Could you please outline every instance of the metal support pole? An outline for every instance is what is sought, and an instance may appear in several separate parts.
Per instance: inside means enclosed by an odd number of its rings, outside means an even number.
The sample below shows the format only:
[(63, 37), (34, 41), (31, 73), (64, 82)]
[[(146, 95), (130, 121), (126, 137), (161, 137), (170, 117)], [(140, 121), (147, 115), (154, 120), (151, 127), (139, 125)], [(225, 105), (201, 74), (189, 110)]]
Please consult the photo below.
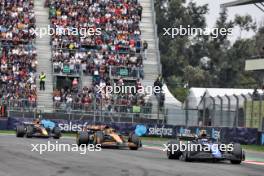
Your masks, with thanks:
[(100, 121), (101, 123), (102, 121), (102, 105), (103, 107), (102, 97), (100, 100), (101, 108)]
[(206, 111), (205, 113), (206, 103), (206, 98), (204, 95), (203, 100), (203, 114), (202, 125), (205, 126), (205, 115)]
[(211, 118), (211, 126), (214, 126), (215, 114), (215, 101), (214, 97), (210, 96), (210, 98), (213, 102), (213, 112)]
[(189, 100), (187, 98), (185, 102), (185, 124), (186, 128), (188, 126), (189, 116), (188, 112), (188, 108), (187, 109), (186, 107), (188, 107), (189, 104)]
[(250, 123), (250, 127), (253, 127), (253, 120), (254, 110), (253, 112), (254, 106), (254, 98), (252, 94), (249, 94), (251, 98), (252, 102), (251, 103), (251, 114)]
[(234, 126), (234, 127), (238, 127), (238, 121), (239, 107), (239, 97), (238, 96), (234, 94), (233, 96), (235, 97), (236, 101), (236, 108), (235, 119), (234, 123), (235, 121)]
[(228, 102), (228, 126), (231, 126), (229, 124), (230, 120), (230, 116), (231, 106), (230, 108), (231, 104), (230, 101), (230, 97), (226, 95), (224, 96), (227, 98)]
[(93, 119), (95, 125), (96, 119), (96, 101), (94, 97), (93, 104)]
[(261, 126), (262, 128), (262, 102), (263, 98), (261, 94), (260, 96), (259, 103), (259, 131), (263, 130), (262, 129)]
[(112, 66), (109, 66), (109, 76), (111, 80), (112, 77)]
[(246, 95), (242, 94), (241, 95), (244, 99), (244, 116), (243, 127), (246, 127), (247, 125), (246, 121), (247, 113), (246, 114), (247, 110), (247, 103), (248, 99), (247, 99)]
[(223, 126), (223, 98), (219, 96), (217, 96), (220, 100), (220, 126)]

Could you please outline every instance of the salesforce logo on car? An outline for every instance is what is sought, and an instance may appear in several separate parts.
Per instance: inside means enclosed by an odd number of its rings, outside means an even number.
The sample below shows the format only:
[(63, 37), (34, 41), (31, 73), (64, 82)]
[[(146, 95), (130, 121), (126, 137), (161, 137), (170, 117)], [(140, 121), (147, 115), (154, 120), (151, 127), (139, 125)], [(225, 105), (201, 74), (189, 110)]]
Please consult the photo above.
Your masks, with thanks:
[(70, 122), (71, 123), (58, 123), (58, 127), (62, 130), (61, 131), (69, 132), (73, 132), (82, 131), (83, 127), (87, 126), (88, 123), (86, 122), (83, 124), (78, 124)]
[(148, 135), (163, 136), (172, 136), (173, 134), (173, 129), (171, 128), (165, 128), (164, 126), (160, 128), (159, 129), (156, 125), (155, 127), (150, 127), (148, 130)]

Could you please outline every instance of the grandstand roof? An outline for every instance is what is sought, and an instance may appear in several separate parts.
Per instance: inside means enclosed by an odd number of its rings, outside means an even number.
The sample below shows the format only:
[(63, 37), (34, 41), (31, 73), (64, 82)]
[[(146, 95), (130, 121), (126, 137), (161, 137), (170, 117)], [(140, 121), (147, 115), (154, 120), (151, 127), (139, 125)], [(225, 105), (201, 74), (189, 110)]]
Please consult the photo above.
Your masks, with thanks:
[[(252, 94), (254, 90), (255, 89), (241, 89), (223, 88), (195, 88), (195, 87), (190, 89), (190, 92), (187, 98), (189, 102), (188, 106), (189, 106), (190, 109), (197, 109), (204, 96), (208, 97), (213, 96), (211, 97), (215, 97), (219, 96), (222, 97), (226, 95), (229, 96), (247, 94)], [(261, 92), (261, 90), (257, 90), (260, 92)]]
[(264, 2), (264, 0), (236, 0), (236, 1), (225, 3), (220, 6), (223, 7), (228, 7), (237, 6), (246, 5), (259, 3)]
[(166, 107), (168, 105), (175, 107), (177, 107), (181, 108), (182, 107), (182, 103), (173, 96), (169, 90), (166, 84), (164, 84), (162, 88), (164, 93), (165, 93), (165, 103)]

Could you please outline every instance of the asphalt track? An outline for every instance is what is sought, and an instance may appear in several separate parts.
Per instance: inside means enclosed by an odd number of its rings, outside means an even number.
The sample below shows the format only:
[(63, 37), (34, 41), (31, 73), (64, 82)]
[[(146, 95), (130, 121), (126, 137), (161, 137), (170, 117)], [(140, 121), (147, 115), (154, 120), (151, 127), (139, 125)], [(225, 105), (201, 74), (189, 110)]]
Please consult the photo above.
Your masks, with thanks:
[[(37, 152), (31, 152), (32, 148), (31, 144), (47, 143), (49, 139), (33, 139), (17, 138), (13, 135), (0, 135), (0, 176), (264, 176), (264, 166), (246, 163), (242, 163), (241, 165), (232, 165), (228, 162), (215, 163), (201, 162), (190, 162), (192, 163), (174, 160), (168, 160), (164, 152), (150, 147), (143, 148), (137, 151), (110, 149), (104, 149), (99, 152), (89, 152), (83, 156), (78, 152), (46, 152), (41, 155)], [(74, 144), (75, 142), (74, 138), (61, 138), (58, 143), (69, 144)], [(54, 139), (51, 139), (52, 144), (56, 142)]]

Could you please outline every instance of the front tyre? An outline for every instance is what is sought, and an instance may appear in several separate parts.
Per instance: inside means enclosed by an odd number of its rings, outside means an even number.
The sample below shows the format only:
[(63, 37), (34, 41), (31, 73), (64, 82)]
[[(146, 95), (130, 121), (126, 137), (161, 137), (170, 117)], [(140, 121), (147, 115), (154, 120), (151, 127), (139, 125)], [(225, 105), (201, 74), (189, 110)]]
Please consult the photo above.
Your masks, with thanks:
[(16, 137), (24, 137), (25, 133), (25, 126), (23, 125), (18, 125), (16, 128)]
[(138, 148), (139, 148), (141, 144), (141, 140), (140, 139), (137, 135), (133, 134), (131, 134), (128, 141), (133, 143), (135, 146), (130, 146), (129, 149), (132, 150), (138, 150)]
[(191, 162), (192, 161), (190, 157), (190, 151), (186, 150), (186, 152), (185, 150), (181, 156), (181, 160), (185, 161), (186, 162)]
[[(182, 154), (180, 150), (179, 151), (180, 142), (177, 140), (172, 140), (174, 141), (169, 141), (168, 144), (169, 145), (167, 151), (167, 155), (168, 159), (179, 159)], [(179, 150), (175, 150), (175, 146), (173, 145), (178, 145), (177, 149)]]

